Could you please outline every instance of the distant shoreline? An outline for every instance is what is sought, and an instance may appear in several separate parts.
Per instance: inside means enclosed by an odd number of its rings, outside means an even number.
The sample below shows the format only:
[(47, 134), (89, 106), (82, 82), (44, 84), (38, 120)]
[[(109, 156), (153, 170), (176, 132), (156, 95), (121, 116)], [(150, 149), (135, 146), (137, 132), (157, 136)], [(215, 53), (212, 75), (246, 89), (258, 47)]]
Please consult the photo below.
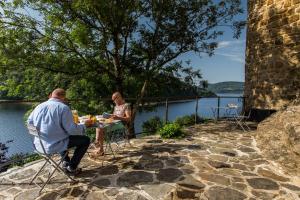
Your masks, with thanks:
[(2, 103), (17, 104), (23, 104), (30, 105), (34, 103), (35, 102), (28, 102), (20, 100), (0, 100), (0, 105)]

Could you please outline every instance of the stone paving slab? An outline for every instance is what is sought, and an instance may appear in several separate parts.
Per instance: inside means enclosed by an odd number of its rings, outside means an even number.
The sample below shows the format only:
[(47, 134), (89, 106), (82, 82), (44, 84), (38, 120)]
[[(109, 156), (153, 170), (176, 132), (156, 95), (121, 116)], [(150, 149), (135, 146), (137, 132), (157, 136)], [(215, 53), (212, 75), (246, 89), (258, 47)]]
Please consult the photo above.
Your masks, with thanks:
[[(38, 162), (0, 175), (0, 200), (5, 199), (27, 200), (34, 199), (46, 200), (63, 199), (93, 199), (109, 200), (113, 199), (122, 200), (166, 200), (189, 199), (214, 200), (251, 200), (262, 199), (289, 200), (300, 199), (300, 177), (284, 174), (278, 164), (264, 158), (253, 137), (254, 132), (245, 133), (237, 130), (233, 131), (228, 130), (228, 124), (222, 122), (197, 125), (187, 128), (188, 136), (180, 140), (162, 140), (157, 136), (153, 136), (132, 140), (132, 146), (120, 149), (115, 159), (109, 155), (96, 160), (91, 159), (86, 155), (80, 166), (85, 170), (75, 179), (79, 180), (79, 184), (71, 185), (63, 174), (56, 173), (54, 178), (42, 193), (38, 194), (39, 188), (35, 185), (28, 185), (30, 179), (43, 162)], [(38, 178), (39, 182), (44, 181), (50, 169), (46, 169)]]

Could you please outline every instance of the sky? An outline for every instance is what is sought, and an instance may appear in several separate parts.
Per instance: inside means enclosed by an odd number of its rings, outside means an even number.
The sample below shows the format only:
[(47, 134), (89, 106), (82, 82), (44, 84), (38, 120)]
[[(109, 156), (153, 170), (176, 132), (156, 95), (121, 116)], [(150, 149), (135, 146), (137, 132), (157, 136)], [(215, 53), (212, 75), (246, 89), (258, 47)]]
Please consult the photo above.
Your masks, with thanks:
[[(214, 83), (226, 81), (239, 81), (244, 82), (245, 76), (245, 57), (246, 35), (246, 28), (245, 28), (238, 39), (233, 38), (233, 34), (232, 30), (226, 30), (223, 35), (218, 40), (218, 47), (215, 51), (215, 54), (211, 57), (204, 55), (200, 57), (197, 55), (192, 53), (188, 53), (180, 57), (181, 61), (187, 60), (191, 60), (191, 66), (196, 69), (200, 69), (202, 74), (202, 78), (210, 83)], [(238, 19), (245, 20), (247, 19), (247, 0), (241, 0), (244, 11), (242, 15), (238, 16)]]

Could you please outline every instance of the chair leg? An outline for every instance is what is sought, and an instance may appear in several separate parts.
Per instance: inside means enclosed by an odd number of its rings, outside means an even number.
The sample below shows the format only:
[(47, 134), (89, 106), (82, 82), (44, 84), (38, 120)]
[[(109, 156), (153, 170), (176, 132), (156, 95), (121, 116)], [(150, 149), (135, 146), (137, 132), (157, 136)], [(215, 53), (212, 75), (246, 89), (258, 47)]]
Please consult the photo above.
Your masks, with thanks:
[(133, 146), (131, 145), (129, 136), (127, 134), (126, 140), (125, 138), (125, 143), (126, 143), (131, 147)]
[(129, 134), (127, 130), (125, 130), (124, 135), (124, 140), (125, 140), (124, 144), (125, 142), (124, 147), (125, 149), (127, 142), (129, 146), (132, 147), (131, 142), (130, 144)]
[(125, 149), (127, 143), (129, 146), (129, 147), (133, 147), (132, 146), (130, 142), (130, 139), (126, 138), (125, 141), (124, 147)]
[(113, 134), (111, 140), (110, 144), (111, 142), (112, 144), (112, 142), (116, 144), (116, 151), (115, 149), (116, 152), (120, 150), (119, 149), (120, 147), (118, 141), (119, 143), (119, 140), (118, 135)]
[(238, 120), (241, 127), (243, 128), (244, 132), (249, 131), (251, 131), (251, 128), (247, 125), (246, 120), (245, 118), (241, 118)]
[(114, 158), (115, 158), (115, 154), (112, 148), (111, 143), (110, 141), (108, 144), (108, 145), (110, 149), (110, 150), (112, 153)]
[(74, 179), (62, 169), (59, 165), (60, 164), (57, 164), (54, 160), (50, 158), (51, 163), (53, 167), (54, 167), (59, 171), (66, 175), (71, 181), (76, 182), (76, 180)]
[(46, 160), (42, 167), (40, 169), (34, 176), (32, 180), (31, 180), (29, 184), (30, 186), (33, 182), (44, 168), (48, 162), (46, 161), (48, 160)]
[(251, 131), (251, 129), (247, 124), (245, 120), (242, 121), (242, 122), (244, 126), (249, 130), (247, 131)]
[(243, 126), (241, 122), (238, 118), (234, 118), (235, 122), (236, 122), (236, 126), (237, 126), (241, 127), (244, 132), (246, 132), (246, 131)]
[(39, 195), (41, 192), (48, 183), (50, 182), (51, 178), (57, 169), (56, 170), (55, 166), (52, 172), (48, 177), (48, 178), (45, 183), (44, 183), (39, 191)]
[(111, 133), (107, 134), (106, 143), (106, 144), (105, 148), (104, 153), (108, 147), (109, 148), (111, 152), (112, 153), (114, 158), (115, 158), (115, 155), (111, 145), (111, 141), (113, 140), (113, 135), (114, 134)]
[(68, 155), (69, 151), (67, 150), (61, 158), (61, 160), (59, 164), (62, 163), (66, 156)]
[(49, 175), (47, 180), (43, 185), (39, 191), (39, 195), (40, 194), (46, 185), (50, 182), (53, 175), (54, 175), (55, 171), (60, 171), (67, 176), (68, 176), (69, 179), (71, 179), (71, 181), (75, 182), (76, 180), (71, 177), (63, 171), (63, 169), (59, 166), (62, 162), (64, 160), (60, 159), (62, 160), (57, 164), (53, 159), (49, 158), (48, 162), (52, 165), (50, 166), (53, 166), (54, 169), (53, 170)]

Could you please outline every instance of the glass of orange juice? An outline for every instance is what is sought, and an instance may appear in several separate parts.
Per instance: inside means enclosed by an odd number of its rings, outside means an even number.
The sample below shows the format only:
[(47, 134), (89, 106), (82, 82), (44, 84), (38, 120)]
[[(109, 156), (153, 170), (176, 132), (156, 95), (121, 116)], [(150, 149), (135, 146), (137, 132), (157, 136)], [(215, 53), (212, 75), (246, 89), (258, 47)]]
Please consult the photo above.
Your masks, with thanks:
[(74, 123), (79, 123), (79, 119), (78, 112), (77, 110), (72, 110), (73, 117)]
[(94, 116), (93, 117), (92, 115), (91, 120), (94, 125), (97, 121), (96, 117)]

